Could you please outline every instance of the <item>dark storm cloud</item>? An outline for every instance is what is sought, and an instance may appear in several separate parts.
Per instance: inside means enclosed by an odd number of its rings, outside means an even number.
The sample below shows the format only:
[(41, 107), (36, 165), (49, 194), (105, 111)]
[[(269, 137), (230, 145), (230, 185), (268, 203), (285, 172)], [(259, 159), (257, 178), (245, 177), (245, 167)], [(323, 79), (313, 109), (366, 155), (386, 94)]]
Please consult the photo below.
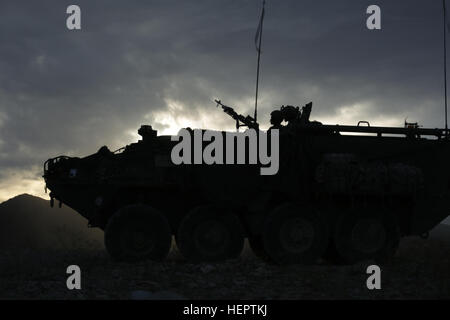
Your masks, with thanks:
[[(229, 104), (236, 104), (239, 112), (252, 112), (256, 56), (253, 39), (259, 16), (261, 2), (257, 0), (141, 1), (110, 0), (106, 1), (10, 1), (0, 3), (0, 169), (2, 173), (29, 169), (51, 156), (62, 154), (89, 154), (105, 143), (117, 148), (136, 139), (130, 133), (147, 121), (162, 130), (167, 124), (157, 122), (154, 114), (168, 112), (171, 116), (195, 119), (208, 116), (212, 125), (232, 127), (232, 123), (213, 106), (211, 99), (217, 97)], [(420, 0), (370, 1), (361, 0), (347, 1), (269, 1), (267, 3), (262, 60), (260, 121), (267, 123), (269, 110), (277, 105), (288, 104), (302, 105), (312, 100), (315, 104), (313, 117), (319, 119), (362, 119), (383, 122), (391, 120), (399, 125), (407, 117), (433, 127), (442, 126), (442, 27), (440, 2)], [(68, 31), (65, 26), (67, 6), (75, 3), (82, 8), (82, 31)], [(382, 8), (382, 31), (369, 31), (366, 27), (366, 7), (376, 3)], [(182, 104), (181, 108), (170, 108), (169, 100)]]

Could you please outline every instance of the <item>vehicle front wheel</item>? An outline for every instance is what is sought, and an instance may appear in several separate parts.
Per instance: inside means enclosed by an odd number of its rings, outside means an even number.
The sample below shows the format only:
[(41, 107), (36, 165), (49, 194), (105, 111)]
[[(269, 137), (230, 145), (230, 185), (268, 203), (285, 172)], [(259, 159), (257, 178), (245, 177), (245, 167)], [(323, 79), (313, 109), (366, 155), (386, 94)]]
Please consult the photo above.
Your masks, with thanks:
[(108, 221), (105, 231), (104, 240), (106, 249), (113, 259), (120, 261), (163, 260), (168, 255), (171, 245), (172, 237), (170, 227), (166, 218), (158, 211), (146, 205), (129, 205), (118, 210)]

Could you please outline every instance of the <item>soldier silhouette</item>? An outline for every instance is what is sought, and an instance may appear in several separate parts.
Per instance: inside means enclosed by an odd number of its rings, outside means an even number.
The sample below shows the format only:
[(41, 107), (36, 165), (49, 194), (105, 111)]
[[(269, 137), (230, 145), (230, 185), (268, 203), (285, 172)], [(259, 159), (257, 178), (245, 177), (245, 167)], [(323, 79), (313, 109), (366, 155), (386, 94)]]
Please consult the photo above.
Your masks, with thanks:
[(271, 116), (270, 121), (271, 125), (272, 125), (269, 130), (274, 129), (279, 129), (283, 126), (281, 124), (283, 120), (283, 116), (281, 111), (279, 110), (275, 110), (271, 112)]

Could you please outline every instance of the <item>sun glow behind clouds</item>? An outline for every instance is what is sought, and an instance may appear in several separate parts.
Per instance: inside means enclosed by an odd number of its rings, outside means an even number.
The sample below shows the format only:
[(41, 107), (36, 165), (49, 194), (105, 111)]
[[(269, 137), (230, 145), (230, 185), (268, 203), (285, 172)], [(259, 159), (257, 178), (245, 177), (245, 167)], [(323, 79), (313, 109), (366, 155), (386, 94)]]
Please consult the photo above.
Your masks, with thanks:
[(44, 190), (45, 184), (43, 178), (39, 178), (39, 175), (42, 175), (42, 167), (35, 166), (29, 170), (23, 171), (17, 171), (9, 170), (5, 172), (2, 172), (3, 177), (0, 181), (0, 202), (5, 201), (17, 195), (21, 194), (26, 193), (44, 198), (48, 198), (48, 195), (46, 195)]
[(188, 127), (195, 129), (226, 130), (233, 130), (234, 126), (234, 121), (213, 106), (211, 106), (211, 112), (203, 111), (207, 108), (198, 108), (194, 109), (188, 108), (182, 103), (176, 100), (166, 99), (167, 111), (162, 111), (154, 112), (145, 116), (145, 119), (150, 122), (154, 128), (158, 130), (158, 135), (176, 135), (180, 129)]

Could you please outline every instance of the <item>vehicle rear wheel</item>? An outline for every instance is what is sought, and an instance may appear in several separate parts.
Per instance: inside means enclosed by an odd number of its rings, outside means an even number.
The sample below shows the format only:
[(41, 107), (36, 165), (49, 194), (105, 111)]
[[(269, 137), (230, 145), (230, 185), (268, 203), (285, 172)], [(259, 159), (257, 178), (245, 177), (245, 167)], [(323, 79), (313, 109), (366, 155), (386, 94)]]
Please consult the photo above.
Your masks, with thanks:
[(313, 209), (306, 207), (303, 208), (294, 204), (287, 203), (276, 208), (268, 217), (265, 223), (263, 238), (264, 248), (271, 260), (278, 264), (310, 264), (316, 262), (323, 254), (328, 243), (329, 234), (328, 229), (326, 224)]
[(389, 261), (394, 255), (399, 244), (400, 234), (394, 219), (388, 214), (383, 215), (375, 212), (364, 213), (355, 211), (351, 211), (341, 216), (337, 222), (334, 234), (334, 238), (336, 246), (336, 250), (346, 263), (355, 263), (359, 261), (373, 259), (379, 263), (384, 263)]
[(180, 251), (187, 260), (194, 262), (217, 262), (236, 258), (241, 254), (244, 244), (244, 231), (239, 219), (235, 214), (229, 212), (225, 212), (213, 206), (202, 206), (194, 209), (184, 218), (180, 224), (177, 236), (177, 245)]
[(120, 261), (161, 260), (165, 258), (169, 252), (171, 245), (172, 238), (169, 224), (164, 216), (156, 210), (148, 206), (142, 205), (129, 205), (118, 210), (108, 221), (105, 231), (104, 240), (106, 249), (113, 259)]

